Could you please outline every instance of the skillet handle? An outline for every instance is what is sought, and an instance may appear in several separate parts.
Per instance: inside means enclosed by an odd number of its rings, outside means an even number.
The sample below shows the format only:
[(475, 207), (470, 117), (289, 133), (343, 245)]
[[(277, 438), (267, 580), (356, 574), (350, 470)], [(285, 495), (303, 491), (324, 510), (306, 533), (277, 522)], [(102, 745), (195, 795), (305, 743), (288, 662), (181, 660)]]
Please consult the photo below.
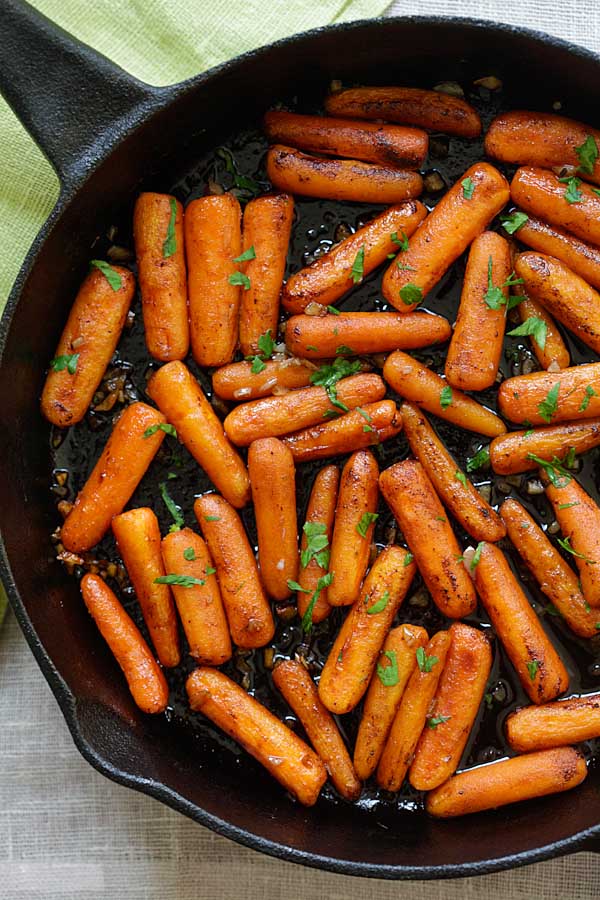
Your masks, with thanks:
[(77, 40), (22, 0), (0, 0), (0, 16), (2, 23), (2, 37), (0, 41), (0, 92), (54, 167), (64, 188), (79, 182), (127, 131), (128, 127), (139, 113), (159, 105), (162, 90), (140, 82), (93, 49)]

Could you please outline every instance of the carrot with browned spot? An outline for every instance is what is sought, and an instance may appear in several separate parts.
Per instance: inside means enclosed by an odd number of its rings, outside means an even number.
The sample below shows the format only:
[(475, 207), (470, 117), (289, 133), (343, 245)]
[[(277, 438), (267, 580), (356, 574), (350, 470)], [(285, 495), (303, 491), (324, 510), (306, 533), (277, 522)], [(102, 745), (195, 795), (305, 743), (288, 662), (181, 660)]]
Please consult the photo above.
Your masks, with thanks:
[(596, 245), (600, 245), (600, 198), (591, 187), (582, 182), (576, 185), (576, 193), (572, 190), (568, 196), (569, 185), (560, 180), (553, 172), (542, 168), (524, 167), (517, 170), (511, 182), (510, 191), (511, 199), (524, 211), (540, 218), (551, 225), (556, 225), (586, 242)]
[(515, 233), (518, 240), (537, 252), (559, 259), (596, 289), (600, 289), (600, 248), (587, 243), (555, 225), (551, 225), (541, 219), (530, 215), (518, 228)]
[(571, 367), (555, 372), (535, 372), (506, 379), (500, 386), (498, 393), (498, 403), (500, 411), (504, 417), (514, 422), (533, 426), (590, 419), (600, 416), (600, 363), (591, 363)]
[(540, 459), (550, 463), (555, 459), (562, 459), (569, 451), (579, 455), (584, 453), (600, 444), (600, 418), (596, 418), (523, 431), (514, 431), (498, 437), (491, 442), (489, 450), (491, 464), (495, 473), (503, 475), (516, 474), (537, 469)]
[(506, 736), (511, 747), (521, 753), (558, 747), (600, 738), (600, 694), (590, 694), (538, 706), (525, 707), (511, 714), (506, 721)]
[(553, 318), (545, 307), (533, 297), (523, 295), (524, 299), (517, 305), (517, 311), (522, 324), (529, 320), (536, 319), (544, 325), (537, 325), (543, 336), (542, 343), (537, 339), (533, 331), (529, 336), (531, 346), (542, 368), (547, 370), (551, 368), (565, 369), (570, 365), (570, 353)]
[(240, 402), (266, 397), (281, 392), (309, 386), (311, 376), (315, 370), (314, 365), (294, 357), (278, 360), (268, 360), (264, 362), (260, 372), (252, 372), (253, 364), (248, 361), (233, 362), (214, 371), (212, 378), (213, 392), (223, 399)]
[(318, 581), (326, 576), (329, 566), (330, 548), (337, 501), (340, 473), (336, 465), (327, 465), (316, 474), (309, 498), (301, 542), (300, 564), (298, 582), (303, 590), (297, 593), (297, 601), (298, 613), (301, 618), (306, 614), (314, 594), (318, 591), (317, 597), (312, 606), (311, 617), (315, 624), (325, 619), (329, 614), (331, 607), (327, 598), (327, 586), (318, 589)]

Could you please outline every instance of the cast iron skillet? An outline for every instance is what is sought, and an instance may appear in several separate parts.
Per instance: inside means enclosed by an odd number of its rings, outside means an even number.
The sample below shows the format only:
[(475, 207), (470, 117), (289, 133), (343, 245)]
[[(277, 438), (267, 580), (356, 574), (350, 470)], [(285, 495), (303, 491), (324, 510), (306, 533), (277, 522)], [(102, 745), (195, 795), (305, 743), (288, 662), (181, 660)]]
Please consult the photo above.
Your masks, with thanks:
[(160, 190), (173, 183), (192, 161), (256, 120), (270, 104), (298, 93), (321, 98), (332, 77), (348, 83), (405, 83), (428, 86), (441, 79), (467, 83), (494, 70), (517, 106), (546, 109), (559, 96), (571, 114), (584, 119), (600, 106), (600, 60), (586, 51), (534, 32), (465, 19), (405, 17), (330, 27), (288, 39), (246, 55), (181, 84), (159, 89), (142, 84), (17, 0), (1, 0), (3, 32), (0, 48), (0, 90), (57, 170), (61, 187), (59, 200), (28, 255), (9, 300), (1, 328), (0, 419), (4, 457), (1, 513), (1, 573), (20, 625), (60, 705), (79, 750), (92, 765), (112, 779), (146, 793), (224, 835), (274, 856), (342, 873), (383, 878), (435, 878), (477, 874), (520, 865), (580, 849), (599, 849), (598, 771), (574, 793), (504, 811), (443, 823), (407, 814), (386, 829), (364, 811), (330, 803), (307, 811), (293, 804), (273, 781), (212, 743), (203, 745), (138, 712), (82, 605), (74, 582), (54, 563), (48, 537), (57, 520), (49, 490), (48, 430), (37, 405), (45, 370), (96, 240), (125, 208), (141, 183)]

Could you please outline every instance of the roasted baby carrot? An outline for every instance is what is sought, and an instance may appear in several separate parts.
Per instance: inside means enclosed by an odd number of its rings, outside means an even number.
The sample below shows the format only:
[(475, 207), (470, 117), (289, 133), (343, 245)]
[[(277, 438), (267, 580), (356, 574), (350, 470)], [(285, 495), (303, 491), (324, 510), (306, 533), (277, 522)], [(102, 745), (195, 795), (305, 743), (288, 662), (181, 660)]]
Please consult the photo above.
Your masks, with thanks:
[(289, 313), (301, 314), (310, 303), (317, 303), (325, 306), (335, 302), (388, 258), (389, 254), (397, 251), (398, 245), (411, 236), (427, 214), (427, 208), (417, 200), (411, 200), (387, 209), (317, 259), (313, 263), (290, 276), (282, 290), (282, 304)]
[(366, 163), (356, 160), (329, 159), (305, 154), (291, 147), (278, 144), (269, 148), (266, 161), (267, 177), (276, 188), (291, 194), (337, 200), (371, 203), (393, 204), (417, 197), (422, 191), (422, 176), (417, 172), (386, 165)]
[(409, 780), (414, 789), (429, 791), (444, 783), (457, 769), (480, 708), (492, 665), (492, 653), (488, 639), (483, 632), (462, 623), (455, 623), (450, 627), (451, 642), (427, 724), (420, 737), (409, 772)]
[(248, 446), (255, 440), (267, 437), (278, 437), (322, 422), (341, 408), (350, 409), (382, 399), (385, 393), (385, 385), (378, 375), (371, 373), (353, 375), (340, 380), (334, 385), (335, 393), (321, 386), (315, 386), (290, 392), (284, 395), (264, 398), (242, 404), (230, 412), (224, 422), (225, 433), (236, 446)]
[(272, 337), (276, 336), (278, 327), (280, 296), (283, 281), (294, 210), (293, 198), (287, 194), (264, 195), (250, 201), (245, 208), (243, 218), (243, 255), (249, 257), (243, 266), (243, 272), (248, 280), (242, 293), (240, 309), (239, 329), (240, 347), (245, 357), (259, 352), (258, 339), (268, 331)]
[(526, 221), (517, 228), (516, 235), (518, 240), (534, 250), (560, 260), (594, 287), (600, 290), (600, 249), (577, 238), (556, 226), (550, 225), (538, 218), (529, 215)]
[(357, 87), (331, 94), (326, 98), (325, 105), (328, 114), (336, 116), (347, 116), (362, 119), (372, 119), (403, 123), (418, 126), (431, 131), (447, 133), (463, 137), (477, 137), (481, 132), (481, 121), (475, 109), (460, 98), (436, 91), (405, 87)]
[(87, 480), (78, 494), (73, 507), (62, 526), (61, 540), (66, 549), (77, 554), (90, 549), (97, 544), (109, 528), (113, 517), (121, 512), (140, 482), (166, 435), (159, 427), (165, 423), (165, 417), (155, 409), (143, 403), (137, 402), (126, 408), (118, 419), (98, 460)]
[(89, 573), (84, 575), (81, 581), (81, 590), (84, 601), (98, 628), (124, 674), (130, 691), (137, 706), (145, 713), (162, 713), (167, 705), (169, 692), (165, 677), (140, 632), (115, 595), (101, 577)]
[(600, 737), (600, 694), (590, 694), (538, 706), (525, 707), (510, 715), (506, 721), (506, 734), (511, 747), (521, 753), (558, 747), (595, 739)]
[(546, 329), (542, 328), (543, 338), (542, 344), (536, 339), (534, 331), (530, 336), (531, 346), (541, 366), (546, 370), (557, 367), (561, 369), (569, 367), (570, 363), (570, 354), (554, 320), (545, 307), (532, 297), (524, 297), (517, 308), (521, 323), (534, 319), (541, 320)]
[(402, 531), (432, 598), (442, 613), (451, 618), (461, 618), (474, 611), (476, 604), (476, 594), (471, 580), (462, 563), (462, 552), (442, 505), (422, 465), (415, 460), (405, 460), (385, 470), (380, 477), (381, 491)]
[(574, 633), (583, 638), (591, 638), (598, 634), (600, 626), (600, 611), (591, 609), (584, 598), (577, 576), (529, 513), (515, 499), (507, 499), (500, 508), (500, 512), (507, 527), (508, 535), (523, 561), (554, 608), (555, 613), (559, 614)]
[(205, 494), (194, 502), (194, 512), (209, 549), (213, 564), (217, 570), (217, 577), (232, 639), (237, 646), (247, 648), (263, 647), (273, 638), (275, 627), (270, 606), (260, 579), (255, 557), (238, 513), (224, 498), (216, 494)]
[(344, 356), (370, 354), (393, 351), (398, 349), (409, 350), (444, 342), (450, 337), (452, 330), (447, 320), (440, 316), (421, 313), (405, 314), (382, 312), (354, 312), (320, 316), (300, 315), (291, 317), (286, 324), (285, 339), (289, 352), (297, 356), (312, 359), (335, 357), (340, 347)]
[(360, 796), (362, 785), (354, 770), (350, 756), (333, 717), (320, 700), (316, 686), (306, 669), (301, 663), (295, 660), (286, 660), (276, 665), (273, 674), (273, 682), (299, 719), (312, 745), (323, 762), (338, 793), (347, 800), (354, 801)]
[(133, 220), (133, 230), (141, 295), (146, 345), (151, 356), (162, 361), (182, 359), (186, 356), (189, 346), (189, 336), (183, 214), (183, 206), (171, 195), (147, 192), (140, 195), (135, 204)]
[(288, 586), (288, 581), (298, 581), (298, 537), (296, 511), (295, 470), (294, 461), (290, 449), (276, 438), (266, 438), (252, 442), (248, 454), (248, 462), (258, 539), (258, 552), (261, 578), (269, 595), (278, 600), (285, 600), (292, 592)]
[(188, 280), (190, 331), (192, 354), (200, 366), (220, 366), (232, 361), (238, 339), (239, 311), (244, 277), (237, 259), (242, 254), (241, 209), (237, 198), (230, 193), (202, 197), (191, 202), (185, 211), (185, 231)]
[(487, 226), (509, 199), (509, 188), (506, 179), (491, 165), (481, 162), (469, 168), (458, 182), (447, 192), (411, 238), (408, 248), (393, 261), (383, 277), (382, 288), (384, 297), (401, 312), (412, 311), (438, 282), (452, 264)]
[(416, 651), (419, 647), (424, 647), (428, 641), (427, 631), (419, 626), (404, 624), (390, 631), (381, 651), (379, 667), (386, 673), (390, 669), (390, 681), (394, 681), (392, 670), (397, 669), (397, 680), (393, 683), (388, 683), (376, 673), (372, 676), (365, 699), (354, 751), (354, 766), (357, 776), (363, 781), (370, 777), (376, 769), (399, 704), (409, 679), (417, 664)]
[(420, 169), (428, 152), (428, 135), (421, 129), (391, 125), (373, 124), (345, 119), (293, 114), (283, 110), (270, 110), (264, 116), (264, 129), (269, 142), (282, 144), (321, 154), (392, 165), (399, 168)]
[(452, 388), (445, 380), (408, 354), (397, 350), (387, 358), (383, 371), (384, 380), (402, 397), (443, 419), (449, 421), (463, 429), (493, 437), (506, 433), (506, 427), (499, 417), (463, 393)]
[(515, 474), (536, 469), (540, 459), (549, 462), (562, 458), (572, 449), (577, 456), (600, 445), (600, 418), (593, 419), (522, 431), (514, 431), (496, 438), (491, 442), (489, 450), (491, 464), (495, 473), (503, 475)]
[(569, 682), (567, 671), (514, 575), (502, 551), (494, 544), (485, 543), (479, 545), (471, 563), (477, 589), (484, 606), (525, 691), (534, 703), (545, 703), (567, 690)]
[(498, 393), (498, 403), (500, 411), (504, 417), (514, 422), (533, 426), (595, 418), (600, 416), (600, 362), (584, 365), (572, 366), (557, 372), (536, 372), (507, 379), (501, 384)]
[(378, 517), (375, 512), (378, 500), (378, 481), (379, 471), (377, 462), (369, 450), (359, 450), (350, 457), (343, 469), (340, 481), (331, 547), (329, 571), (335, 574), (328, 591), (328, 602), (333, 606), (349, 605), (356, 601), (369, 561), (374, 523)]
[(191, 708), (202, 713), (239, 744), (265, 767), (302, 805), (313, 806), (327, 777), (325, 765), (313, 750), (261, 704), (220, 671), (207, 668), (198, 668), (187, 679), (186, 686)]
[[(301, 619), (306, 614), (320, 579), (326, 575), (329, 567), (330, 548), (337, 500), (340, 470), (334, 465), (327, 465), (316, 474), (309, 498), (301, 542), (300, 564), (298, 582), (304, 591), (297, 594), (298, 613)], [(329, 614), (331, 607), (327, 598), (327, 587), (323, 587), (319, 591), (311, 612), (311, 619), (314, 624), (323, 621)]]
[(405, 434), (413, 454), (423, 467), (441, 501), (469, 534), (476, 540), (498, 541), (505, 536), (506, 530), (498, 514), (483, 498), (467, 478), (446, 448), (420, 409), (406, 401), (401, 408), (401, 412)]
[(227, 438), (222, 424), (192, 373), (183, 363), (175, 361), (160, 368), (148, 382), (147, 391), (176, 430), (179, 438), (206, 473), (217, 488), (230, 503), (237, 508), (243, 507), (250, 498), (250, 486), (248, 473), (242, 460)]
[(122, 558), (142, 611), (153, 644), (161, 664), (167, 668), (179, 665), (180, 657), (177, 619), (171, 591), (167, 584), (156, 583), (156, 579), (165, 575), (161, 551), (161, 537), (157, 517), (150, 508), (138, 508), (116, 515), (112, 521), (112, 529)]
[(445, 376), (451, 386), (462, 390), (477, 391), (491, 387), (495, 382), (502, 353), (506, 319), (506, 305), (508, 298), (508, 287), (512, 268), (510, 246), (502, 236), (493, 232), (487, 231), (474, 239), (470, 249), (462, 288), (457, 320), (447, 354), (445, 366)]
[(462, 772), (426, 796), (426, 811), (435, 818), (448, 818), (500, 807), (512, 803), (566, 791), (578, 786), (587, 776), (587, 768), (583, 756), (574, 747), (564, 747), (556, 749), (543, 751), (487, 764)]
[(596, 245), (600, 244), (600, 198), (591, 187), (578, 181), (565, 183), (551, 171), (541, 168), (525, 167), (517, 170), (512, 180), (510, 188), (511, 199), (524, 211), (540, 218), (552, 225), (557, 225), (586, 242)]
[[(319, 680), (319, 696), (328, 709), (337, 714), (347, 713), (357, 705), (367, 689), (371, 677), (374, 673), (379, 655), (395, 615), (404, 599), (416, 572), (416, 568), (407, 551), (397, 546), (388, 546), (377, 558), (370, 571), (330, 650)], [(386, 683), (395, 681), (395, 669), (380, 677)]]
[(442, 631), (434, 635), (425, 648), (419, 647), (416, 652), (417, 665), (414, 669), (403, 694), (377, 767), (377, 783), (385, 790), (396, 791), (400, 789), (413, 758), (414, 752), (426, 722), (442, 673), (451, 641), (450, 632)]
[(311, 376), (315, 370), (315, 365), (294, 357), (279, 360), (268, 360), (264, 362), (260, 372), (256, 373), (252, 371), (253, 364), (247, 361), (236, 362), (219, 368), (213, 373), (212, 384), (214, 392), (223, 399), (241, 402), (268, 396), (279, 392), (284, 393), (288, 390), (309, 386)]
[(201, 537), (187, 527), (170, 533), (162, 540), (161, 549), (167, 578), (171, 581), (177, 607), (189, 647), (189, 653), (199, 664), (218, 666), (231, 658), (232, 651), (228, 625), (214, 568), (205, 543)]

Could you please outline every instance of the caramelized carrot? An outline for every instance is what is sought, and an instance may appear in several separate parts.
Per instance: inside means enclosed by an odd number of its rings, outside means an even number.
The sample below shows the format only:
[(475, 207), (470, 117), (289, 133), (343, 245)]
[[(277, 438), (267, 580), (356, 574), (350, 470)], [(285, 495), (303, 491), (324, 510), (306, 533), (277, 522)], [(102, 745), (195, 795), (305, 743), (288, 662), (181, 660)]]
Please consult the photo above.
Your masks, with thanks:
[(452, 387), (474, 391), (485, 390), (495, 383), (502, 352), (506, 318), (506, 303), (508, 299), (508, 282), (512, 268), (510, 246), (504, 238), (496, 233), (487, 231), (475, 238), (470, 248), (456, 323), (446, 358), (445, 375), (448, 382)]
[(185, 216), (185, 229), (188, 278), (190, 330), (192, 353), (196, 362), (202, 366), (220, 366), (232, 361), (238, 339), (238, 323), (241, 293), (240, 263), (235, 261), (242, 253), (241, 222), (241, 210), (237, 198), (230, 193), (202, 197), (193, 201), (187, 206)]
[(311, 743), (326, 767), (332, 782), (339, 794), (347, 800), (354, 801), (360, 796), (362, 786), (354, 770), (350, 756), (333, 717), (320, 700), (316, 686), (304, 666), (296, 660), (286, 660), (276, 665), (273, 674), (273, 682), (299, 719)]
[(529, 375), (517, 375), (502, 382), (498, 394), (498, 405), (501, 413), (506, 419), (528, 425), (547, 425), (558, 422), (570, 422), (582, 419), (593, 419), (600, 415), (600, 363), (590, 363), (583, 366), (572, 366), (559, 372), (533, 372)]
[[(358, 256), (361, 263), (363, 279), (388, 258), (389, 254), (396, 251), (399, 243), (411, 236), (427, 214), (425, 206), (415, 199), (387, 209), (317, 259), (310, 265), (293, 274), (287, 281), (282, 291), (282, 304), (289, 313), (302, 313), (311, 302), (325, 306), (334, 303), (355, 285), (352, 271)], [(361, 275), (357, 272), (355, 278)]]
[(567, 690), (569, 682), (567, 671), (515, 577), (503, 553), (496, 545), (486, 543), (479, 546), (471, 565), (474, 570), (476, 587), (485, 608), (526, 693), (534, 703), (545, 703)]
[(116, 515), (112, 521), (112, 529), (122, 558), (139, 603), (153, 644), (161, 664), (167, 668), (179, 665), (180, 658), (177, 618), (169, 585), (156, 583), (156, 579), (165, 575), (161, 552), (161, 537), (157, 517), (150, 508), (138, 508)]
[[(317, 473), (310, 494), (302, 536), (298, 582), (305, 591), (297, 593), (297, 604), (299, 617), (304, 618), (319, 581), (327, 574), (339, 483), (339, 469), (334, 465), (327, 465)], [(319, 592), (312, 608), (312, 623), (322, 622), (329, 614), (331, 607), (327, 598), (327, 587), (323, 587)]]
[(367, 688), (375, 669), (380, 652), (396, 613), (404, 599), (416, 572), (416, 567), (405, 549), (395, 546), (389, 546), (379, 555), (365, 580), (362, 590), (350, 610), (331, 648), (319, 680), (319, 696), (328, 709), (337, 714), (343, 714), (351, 710), (359, 703)]
[(400, 254), (391, 264), (383, 278), (382, 289), (385, 299), (402, 312), (412, 311), (438, 282), (452, 264), (487, 226), (509, 199), (509, 188), (505, 178), (494, 168), (486, 163), (480, 162), (469, 168), (459, 180), (445, 195), (411, 238), (408, 249)]
[(275, 393), (309, 386), (311, 376), (315, 370), (314, 365), (294, 357), (278, 360), (267, 360), (259, 373), (252, 373), (252, 363), (244, 361), (229, 364), (218, 369), (213, 373), (212, 384), (215, 394), (224, 399), (240, 402), (270, 396)]
[(500, 807), (512, 803), (566, 791), (578, 786), (588, 775), (585, 760), (574, 747), (563, 747), (558, 749), (543, 751), (487, 764), (462, 772), (426, 796), (426, 811), (435, 818), (448, 818)]
[(543, 168), (525, 167), (517, 170), (511, 182), (510, 193), (512, 200), (527, 213), (537, 216), (552, 225), (557, 225), (588, 243), (600, 245), (600, 197), (587, 185), (580, 183), (576, 189), (578, 199), (571, 202), (565, 198), (570, 187), (550, 171)]
[(224, 432), (222, 424), (198, 383), (188, 368), (182, 362), (172, 362), (159, 369), (148, 382), (147, 392), (176, 429), (179, 438), (223, 495), (234, 506), (241, 509), (250, 499), (250, 484), (246, 467)]
[(506, 433), (506, 427), (499, 417), (461, 392), (451, 388), (445, 380), (409, 355), (401, 351), (396, 351), (387, 358), (383, 371), (384, 380), (402, 397), (443, 419), (449, 421), (463, 429), (493, 437)]
[(242, 291), (239, 326), (240, 348), (245, 357), (259, 352), (258, 339), (269, 330), (272, 337), (277, 335), (279, 316), (279, 305), (294, 211), (293, 198), (286, 194), (262, 196), (250, 201), (245, 207), (243, 219), (243, 252), (251, 256), (242, 269), (250, 283), (246, 290)]
[(551, 367), (567, 368), (570, 364), (570, 354), (554, 320), (544, 306), (534, 299), (527, 297), (519, 303), (517, 309), (522, 323), (533, 318), (540, 319), (545, 325), (545, 340), (542, 347), (534, 335), (530, 336), (531, 346), (542, 368), (547, 370)]
[(115, 595), (105, 582), (98, 575), (86, 573), (81, 580), (81, 590), (84, 601), (98, 628), (124, 674), (134, 701), (143, 712), (155, 714), (163, 712), (167, 705), (169, 692), (165, 678), (137, 627), (125, 611)]
[(425, 416), (418, 407), (405, 402), (401, 408), (404, 431), (413, 454), (423, 467), (440, 499), (466, 531), (476, 540), (498, 541), (506, 535), (506, 530), (500, 518), (493, 508), (487, 503), (462, 471), (437, 435)]
[(189, 647), (189, 653), (200, 665), (220, 665), (230, 659), (232, 651), (229, 631), (214, 567), (205, 543), (201, 537), (188, 528), (184, 528), (179, 531), (170, 533), (163, 539), (161, 547), (164, 564), (167, 575), (175, 575), (183, 577), (173, 582), (172, 589)]
[(538, 464), (535, 457), (549, 462), (564, 457), (572, 448), (577, 456), (600, 445), (600, 418), (568, 423), (525, 431), (515, 431), (494, 439), (491, 443), (489, 449), (491, 465), (495, 473), (503, 475), (515, 474), (536, 469)]
[[(165, 433), (159, 428), (166, 420), (161, 413), (146, 404), (137, 402), (127, 407), (116, 422), (105, 446), (94, 468), (77, 496), (73, 507), (62, 526), (61, 541), (66, 549), (77, 554), (90, 549), (98, 543), (110, 527), (112, 518), (122, 511), (142, 479), (165, 437)], [(156, 431), (149, 433), (156, 427)]]
[(361, 450), (354, 453), (343, 468), (340, 482), (331, 547), (329, 571), (334, 573), (333, 583), (328, 587), (328, 602), (333, 606), (349, 605), (356, 601), (369, 561), (378, 497), (378, 480), (379, 470), (376, 460), (368, 450)]
[(474, 611), (476, 604), (476, 596), (472, 582), (462, 564), (462, 552), (431, 482), (421, 464), (413, 460), (405, 460), (385, 470), (380, 477), (381, 491), (402, 531), (427, 587), (440, 611), (450, 618), (461, 618)]
[(373, 774), (377, 766), (397, 709), (409, 679), (417, 664), (415, 652), (420, 647), (424, 647), (429, 640), (425, 628), (406, 624), (391, 630), (383, 646), (379, 664), (384, 672), (395, 665), (398, 673), (395, 684), (384, 683), (377, 673), (372, 676), (365, 699), (354, 752), (354, 766), (357, 776), (364, 781)]
[(205, 494), (194, 502), (194, 512), (208, 546), (215, 568), (233, 642), (239, 647), (252, 648), (265, 646), (272, 639), (275, 629), (272, 613), (260, 579), (255, 558), (239, 515), (225, 499), (215, 494)]
[(265, 767), (270, 774), (274, 777), (305, 806), (313, 806), (328, 775), (323, 762), (299, 737), (262, 705), (223, 673), (210, 668), (198, 668), (187, 679), (186, 688), (192, 710), (203, 714), (239, 744)]
[(278, 600), (284, 600), (292, 594), (287, 581), (296, 581), (298, 576), (298, 538), (296, 514), (295, 472), (293, 457), (289, 448), (276, 438), (266, 438), (253, 442), (249, 448), (248, 463), (258, 538), (258, 550), (261, 578), (269, 595)]
[(555, 226), (550, 225), (538, 218), (529, 216), (524, 224), (519, 227), (516, 233), (518, 240), (534, 250), (560, 260), (594, 287), (600, 290), (600, 249), (584, 242)]
[(532, 706), (523, 708), (509, 716), (506, 722), (506, 734), (511, 747), (521, 753), (558, 747), (595, 739), (600, 737), (600, 694), (591, 694), (551, 703), (541, 706)]
[(393, 204), (417, 197), (422, 191), (423, 182), (419, 173), (386, 165), (378, 165), (352, 160), (329, 159), (305, 154), (291, 147), (278, 144), (269, 148), (266, 163), (267, 175), (272, 184), (278, 189), (295, 195), (370, 203)]
[(449, 630), (451, 642), (433, 703), (431, 714), (418, 742), (409, 772), (409, 780), (414, 789), (429, 791), (444, 783), (457, 769), (480, 708), (492, 665), (492, 655), (489, 641), (483, 632), (462, 623), (454, 623)]
[(140, 195), (135, 204), (133, 220), (133, 230), (141, 295), (146, 345), (151, 356), (162, 361), (182, 359), (186, 356), (189, 346), (189, 336), (184, 238), (183, 206), (171, 195), (147, 192)]
[(403, 694), (377, 767), (377, 783), (385, 790), (398, 791), (403, 783), (431, 707), (445, 663), (451, 640), (450, 632), (442, 631), (434, 635), (425, 648), (420, 647), (416, 652), (417, 665), (414, 669)]

